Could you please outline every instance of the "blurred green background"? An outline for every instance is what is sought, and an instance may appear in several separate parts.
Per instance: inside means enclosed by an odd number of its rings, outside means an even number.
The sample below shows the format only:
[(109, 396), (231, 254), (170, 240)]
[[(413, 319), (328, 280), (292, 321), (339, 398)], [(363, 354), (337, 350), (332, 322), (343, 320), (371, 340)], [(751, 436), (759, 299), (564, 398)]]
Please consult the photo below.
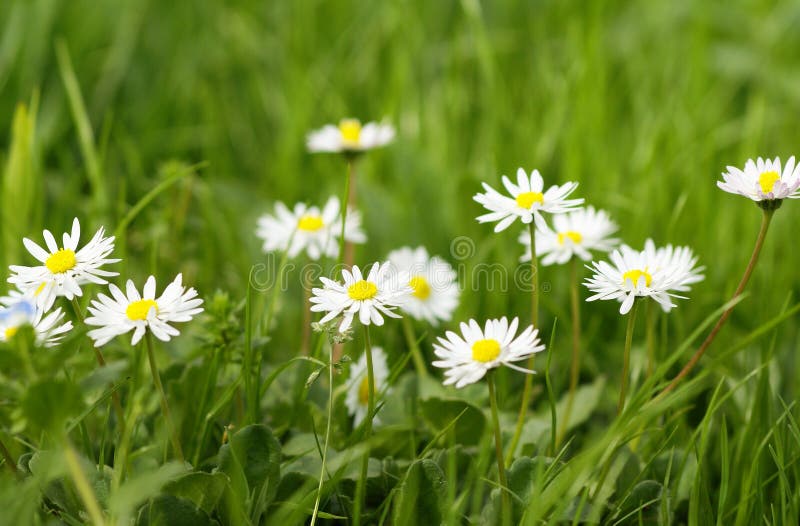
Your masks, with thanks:
[[(123, 276), (141, 280), (152, 271), (164, 282), (180, 270), (205, 295), (219, 287), (243, 298), (251, 265), (262, 260), (254, 220), (277, 200), (320, 202), (342, 189), (344, 165), (337, 156), (307, 154), (303, 140), (307, 131), (346, 116), (394, 122), (399, 132), (395, 144), (367, 155), (358, 168), (358, 195), (370, 243), (359, 249), (358, 263), (374, 261), (396, 246), (421, 244), (448, 258), (452, 239), (468, 235), (478, 249), (465, 265), (496, 261), (514, 270), (520, 250), (515, 227), (497, 236), (474, 220), (481, 210), (471, 199), (483, 180), (498, 186), (500, 175), (537, 167), (550, 183), (579, 180), (579, 195), (613, 213), (627, 242), (640, 247), (646, 237), (694, 247), (708, 276), (669, 317), (668, 340), (678, 340), (730, 296), (747, 261), (758, 226), (759, 210), (749, 201), (719, 191), (714, 184), (727, 164), (742, 166), (748, 157), (780, 155), (782, 159), (796, 153), (800, 110), (800, 3), (761, 1), (435, 1), (199, 1), (191, 2), (6, 0), (0, 4), (0, 143), (2, 150), (3, 263), (32, 263), (19, 241), (23, 234), (38, 240), (41, 227), (63, 232), (75, 214), (89, 225), (115, 230), (135, 202), (188, 164), (207, 163), (163, 192), (133, 220), (119, 246), (124, 257)], [(778, 213), (750, 289), (753, 295), (739, 307), (716, 348), (770, 319), (799, 284), (792, 233), (800, 213), (790, 201)], [(598, 372), (617, 364), (623, 327), (613, 304), (586, 306), (587, 364)], [(466, 293), (460, 316), (528, 315), (526, 294), (485, 289)], [(540, 279), (552, 286), (545, 296), (543, 325), (566, 313), (565, 269), (545, 268)], [(796, 328), (786, 325), (779, 340), (783, 388), (793, 393)], [(20, 119), (15, 148), (11, 121), (20, 102), (36, 110), (35, 120)], [(293, 327), (300, 326), (299, 284), (291, 302), (281, 316)], [(753, 361), (744, 354), (737, 363), (717, 364), (723, 374), (741, 374)], [(85, 109), (71, 107), (66, 87), (82, 94)], [(293, 330), (276, 338), (293, 342)]]

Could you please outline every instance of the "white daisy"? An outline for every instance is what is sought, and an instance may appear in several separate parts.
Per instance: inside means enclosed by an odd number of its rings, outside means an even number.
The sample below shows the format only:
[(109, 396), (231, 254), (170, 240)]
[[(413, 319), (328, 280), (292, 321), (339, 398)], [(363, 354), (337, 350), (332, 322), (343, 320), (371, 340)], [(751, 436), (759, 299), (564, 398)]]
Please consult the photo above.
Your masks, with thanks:
[(528, 224), (535, 219), (538, 225), (545, 226), (542, 212), (557, 214), (573, 211), (583, 203), (583, 199), (566, 199), (579, 185), (575, 182), (568, 182), (562, 185), (554, 185), (545, 191), (543, 179), (536, 169), (528, 176), (523, 168), (519, 168), (517, 172), (517, 182), (516, 186), (506, 175), (502, 176), (502, 183), (511, 196), (502, 195), (486, 183), (481, 183), (486, 193), (478, 193), (472, 198), (491, 212), (477, 217), (477, 220), (481, 223), (498, 221), (493, 231), (499, 232), (505, 229), (519, 217), (523, 223)]
[(37, 344), (46, 347), (51, 347), (57, 344), (73, 326), (71, 321), (62, 324), (64, 313), (60, 307), (45, 316), (43, 310), (37, 307), (33, 299), (26, 297), (17, 297), (18, 299), (7, 304), (5, 308), (0, 309), (0, 342), (10, 341), (22, 326), (29, 325), (33, 328)]
[(460, 292), (457, 280), (457, 274), (447, 262), (438, 257), (430, 257), (424, 247), (413, 249), (409, 247), (404, 247), (391, 252), (387, 258), (398, 274), (403, 273), (410, 277), (408, 283), (413, 292), (406, 302), (401, 305), (401, 309), (416, 319), (426, 320), (433, 325), (437, 325), (439, 321), (449, 321), (458, 304)]
[[(619, 229), (604, 210), (596, 210), (592, 206), (567, 213), (553, 216), (553, 229), (545, 225), (542, 229), (537, 226), (536, 243), (537, 256), (544, 256), (541, 261), (542, 265), (561, 264), (567, 263), (574, 255), (585, 261), (591, 260), (591, 250), (608, 252), (619, 244), (619, 239), (609, 237)], [(530, 261), (530, 234), (526, 231), (520, 234), (519, 240), (525, 247), (525, 252), (519, 261)]]
[(47, 248), (46, 251), (27, 237), (22, 240), (27, 249), (42, 265), (32, 267), (13, 265), (9, 267), (14, 274), (7, 280), (24, 292), (34, 291), (38, 307), (45, 311), (50, 310), (57, 296), (64, 296), (69, 300), (82, 295), (81, 286), (88, 283), (103, 284), (107, 283), (106, 277), (115, 276), (119, 273), (99, 269), (103, 265), (120, 261), (119, 259), (106, 259), (114, 249), (114, 236), (104, 237), (104, 228), (100, 228), (86, 245), (78, 251), (81, 225), (76, 217), (73, 222), (71, 233), (63, 233), (63, 248), (59, 248), (55, 238), (49, 230), (44, 230), (43, 234)]
[(773, 160), (758, 158), (754, 161), (750, 159), (746, 162), (744, 170), (731, 166), (727, 166), (727, 172), (722, 174), (723, 181), (718, 181), (716, 186), (727, 192), (741, 195), (758, 202), (769, 200), (781, 200), (785, 198), (798, 198), (800, 195), (797, 191), (800, 186), (800, 164), (795, 164), (795, 158), (793, 155), (782, 168), (779, 156)]
[(504, 318), (487, 320), (483, 331), (474, 319), (460, 324), (461, 336), (451, 331), (446, 331), (446, 338), (438, 337), (438, 344), (434, 344), (434, 353), (441, 359), (433, 362), (434, 367), (446, 368), (444, 385), (454, 384), (457, 389), (480, 380), (490, 369), (505, 365), (513, 369), (528, 373), (534, 373), (513, 364), (545, 349), (538, 337), (538, 330), (531, 325), (524, 329), (519, 335), (515, 337), (518, 326), (518, 318), (514, 318), (510, 323)]
[(651, 240), (648, 240), (644, 251), (637, 251), (626, 245), (610, 254), (611, 264), (604, 262), (593, 262), (586, 267), (596, 273), (584, 282), (585, 286), (595, 293), (587, 301), (615, 299), (621, 301), (620, 314), (627, 314), (632, 307), (636, 297), (651, 297), (667, 312), (673, 308), (672, 298), (683, 298), (672, 291), (688, 291), (688, 285), (702, 279), (699, 273), (702, 268), (695, 268), (696, 259), (688, 249), (682, 248), (676, 250), (671, 247), (656, 249)]
[(391, 263), (374, 263), (365, 279), (358, 266), (353, 266), (351, 270), (343, 269), (343, 284), (324, 277), (320, 278), (325, 287), (312, 289), (311, 312), (327, 312), (319, 322), (325, 323), (342, 314), (343, 318), (339, 328), (340, 333), (346, 331), (352, 323), (354, 316), (358, 314), (360, 322), (364, 325), (384, 325), (383, 315), (395, 318), (401, 317), (392, 310), (405, 302), (412, 291), (407, 277), (392, 272)]
[[(347, 383), (347, 391), (345, 403), (349, 414), (354, 417), (354, 426), (358, 426), (366, 416), (368, 411), (368, 397), (369, 393), (367, 369), (366, 353), (363, 353), (357, 362), (352, 366), (349, 379)], [(382, 348), (378, 347), (372, 347), (372, 355), (374, 387), (377, 399), (379, 394), (388, 392), (385, 386), (389, 376), (389, 369), (387, 363), (387, 358)], [(377, 416), (373, 419), (373, 423), (380, 423)]]
[(88, 311), (91, 316), (86, 318), (86, 324), (101, 327), (89, 331), (88, 335), (95, 341), (95, 347), (103, 346), (116, 336), (135, 330), (130, 344), (137, 345), (148, 328), (159, 340), (168, 341), (180, 332), (169, 323), (190, 321), (193, 317), (204, 310), (200, 307), (204, 300), (197, 298), (197, 291), (193, 288), (186, 289), (182, 284), (182, 275), (178, 274), (176, 278), (167, 286), (162, 295), (156, 298), (156, 279), (152, 276), (148, 277), (141, 296), (131, 279), (127, 281), (125, 294), (114, 284), (109, 284), (110, 297), (104, 294), (99, 294), (97, 299), (92, 301)]
[(350, 118), (341, 120), (338, 126), (330, 124), (308, 134), (306, 143), (309, 151), (313, 153), (322, 152), (336, 153), (340, 152), (351, 153), (359, 152), (383, 146), (389, 143), (394, 139), (395, 131), (392, 125), (370, 122), (362, 126), (359, 120)]
[[(324, 256), (332, 258), (338, 257), (341, 229), (340, 200), (331, 196), (321, 210), (315, 206), (310, 207), (304, 203), (297, 203), (292, 211), (281, 202), (276, 203), (274, 215), (264, 214), (258, 221), (257, 236), (263, 240), (263, 251), (269, 252), (288, 249), (288, 254), (292, 259), (304, 250), (309, 258), (315, 261)], [(349, 209), (345, 229), (345, 240), (354, 243), (363, 243), (367, 238), (361, 228), (361, 217), (358, 212)]]

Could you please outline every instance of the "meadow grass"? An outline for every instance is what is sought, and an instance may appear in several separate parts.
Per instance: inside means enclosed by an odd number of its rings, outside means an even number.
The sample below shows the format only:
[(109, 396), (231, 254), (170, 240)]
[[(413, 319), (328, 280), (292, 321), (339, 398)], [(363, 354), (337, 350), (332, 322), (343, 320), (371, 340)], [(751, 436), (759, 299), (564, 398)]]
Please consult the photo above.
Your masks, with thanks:
[[(145, 351), (120, 338), (105, 348), (110, 367), (98, 369), (81, 328), (56, 349), (36, 352), (36, 378), (27, 378), (13, 352), (0, 353), (0, 438), (20, 471), (0, 476), (0, 524), (98, 524), (98, 513), (108, 524), (299, 524), (308, 522), (315, 502), (328, 399), (327, 341), (315, 332), (312, 357), (297, 357), (303, 321), (302, 260), (286, 268), (269, 327), (265, 326), (281, 255), (264, 256), (255, 235), (256, 219), (277, 201), (320, 203), (341, 192), (346, 166), (340, 157), (306, 153), (306, 132), (345, 116), (391, 121), (397, 128), (397, 141), (364, 157), (357, 166), (358, 199), (369, 241), (357, 249), (357, 263), (376, 262), (396, 247), (423, 245), (460, 267), (464, 292), (455, 319), (529, 315), (530, 296), (513, 282), (521, 250), (516, 227), (497, 235), (474, 219), (483, 209), (471, 200), (483, 180), (496, 186), (500, 175), (537, 167), (548, 182), (579, 181), (578, 195), (613, 214), (625, 242), (639, 248), (646, 238), (693, 247), (707, 275), (669, 315), (656, 314), (656, 371), (647, 381), (643, 309), (634, 335), (628, 403), (619, 418), (615, 413), (626, 325), (614, 302), (584, 303), (581, 383), (563, 441), (552, 448), (549, 397), (563, 415), (570, 369), (569, 290), (567, 267), (540, 267), (540, 329), (549, 348), (551, 398), (542, 373), (534, 378), (535, 398), (519, 452), (507, 476), (520, 523), (799, 524), (800, 518), (797, 342), (798, 276), (792, 234), (800, 210), (789, 200), (776, 212), (763, 252), (745, 296), (693, 375), (666, 398), (653, 398), (681, 368), (729, 301), (755, 242), (761, 211), (751, 202), (716, 189), (719, 173), (752, 157), (798, 155), (800, 8), (795, 2), (586, 1), (195, 2), (9, 0), (0, 4), (0, 244), (0, 264), (34, 264), (20, 241), (48, 228), (60, 234), (78, 215), (88, 232), (102, 225), (117, 235), (116, 270), (139, 283), (154, 273), (162, 284), (179, 272), (206, 299), (204, 319), (182, 326), (182, 337), (157, 347), (158, 362), (189, 467), (169, 460), (168, 435), (146, 368)], [(368, 438), (367, 524), (495, 524), (499, 501), (486, 387), (443, 388), (438, 370), (425, 378), (414, 375), (400, 321), (371, 334), (389, 354), (394, 384), (372, 438), (353, 428), (342, 403), (344, 382), (336, 382), (331, 444), (320, 509), (322, 523), (345, 523)], [(498, 371), (500, 423), (507, 441), (513, 431), (523, 378), (512, 371)], [(507, 288), (473, 279), (482, 264), (498, 264), (511, 276)], [(412, 327), (426, 357), (440, 330), (415, 322)], [(109, 381), (123, 397), (126, 427), (113, 414)], [(345, 349), (356, 358), (364, 347), (360, 336)], [(76, 464), (88, 475), (84, 485), (74, 476)], [(102, 289), (90, 286), (80, 306)], [(64, 410), (64, 418), (36, 420)]]

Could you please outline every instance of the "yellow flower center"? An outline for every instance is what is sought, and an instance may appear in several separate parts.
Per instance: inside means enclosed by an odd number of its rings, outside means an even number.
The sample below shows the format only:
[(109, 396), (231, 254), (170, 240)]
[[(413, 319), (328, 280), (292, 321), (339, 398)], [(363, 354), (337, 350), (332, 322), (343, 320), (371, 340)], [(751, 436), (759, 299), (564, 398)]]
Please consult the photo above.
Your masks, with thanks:
[(369, 385), (367, 376), (365, 376), (361, 382), (359, 386), (358, 393), (358, 400), (361, 405), (368, 405), (369, 393)]
[(414, 276), (409, 282), (409, 284), (413, 290), (413, 295), (417, 298), (424, 300), (428, 298), (431, 294), (431, 290), (430, 286), (428, 282), (424, 277), (420, 276)]
[(776, 182), (780, 180), (780, 176), (777, 172), (773, 171), (767, 171), (762, 173), (759, 177), (758, 183), (760, 186), (763, 193), (766, 194), (770, 193), (773, 189)]
[(75, 267), (76, 263), (76, 259), (75, 252), (70, 249), (61, 249), (49, 256), (44, 265), (54, 274), (63, 273)]
[(566, 231), (558, 234), (558, 242), (561, 246), (565, 243), (566, 239), (570, 239), (573, 243), (578, 244), (582, 241), (582, 236), (579, 232), (573, 231)]
[(361, 123), (356, 119), (342, 119), (339, 124), (339, 128), (342, 138), (342, 140), (348, 143), (358, 143), (360, 139), (361, 128)]
[(15, 335), (18, 331), (18, 327), (10, 327), (6, 329), (5, 328), (4, 334), (6, 342), (7, 341), (14, 337)]
[(543, 194), (539, 192), (523, 192), (516, 197), (516, 202), (519, 207), (526, 209), (530, 209), (533, 204), (537, 202), (543, 205)]
[(483, 339), (475, 342), (472, 346), (472, 356), (473, 360), (485, 363), (490, 362), (497, 358), (502, 350), (500, 344), (497, 340), (491, 339)]
[(377, 286), (373, 283), (365, 280), (361, 280), (348, 287), (348, 296), (354, 300), (361, 301), (373, 298), (378, 293)]
[(647, 271), (647, 267), (643, 270), (635, 269), (628, 271), (623, 274), (623, 283), (630, 279), (633, 283), (635, 287), (643, 275), (644, 277), (646, 286), (650, 287), (652, 280), (652, 276)]
[(142, 299), (130, 303), (126, 309), (126, 315), (129, 319), (134, 321), (141, 320), (145, 320), (151, 308), (155, 308), (155, 312), (158, 313), (158, 305), (154, 300), (146, 299)]
[(297, 227), (299, 230), (310, 231), (316, 231), (320, 229), (325, 225), (321, 217), (317, 215), (304, 215), (299, 219)]

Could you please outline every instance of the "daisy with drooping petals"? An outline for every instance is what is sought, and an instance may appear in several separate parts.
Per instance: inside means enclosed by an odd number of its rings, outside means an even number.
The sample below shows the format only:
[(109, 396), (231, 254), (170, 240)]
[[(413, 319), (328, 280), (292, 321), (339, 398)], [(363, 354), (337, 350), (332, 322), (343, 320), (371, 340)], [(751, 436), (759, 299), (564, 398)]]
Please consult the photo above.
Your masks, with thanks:
[(104, 294), (99, 294), (97, 299), (92, 301), (88, 311), (91, 316), (86, 318), (86, 324), (99, 327), (88, 332), (89, 337), (93, 339), (96, 347), (103, 346), (116, 336), (134, 331), (131, 344), (136, 345), (149, 329), (156, 338), (163, 341), (168, 341), (180, 332), (169, 323), (189, 321), (203, 310), (200, 306), (203, 302), (194, 288), (187, 288), (182, 285), (182, 275), (178, 274), (176, 278), (167, 286), (162, 295), (156, 298), (156, 281), (154, 276), (148, 277), (141, 296), (131, 279), (127, 281), (125, 294), (114, 284), (109, 285), (110, 297)]
[(453, 312), (457, 306), (460, 292), (457, 280), (457, 274), (447, 262), (438, 257), (430, 257), (424, 247), (413, 249), (409, 247), (404, 247), (391, 252), (387, 258), (398, 274), (403, 273), (409, 276), (409, 285), (413, 292), (406, 302), (402, 304), (401, 309), (416, 319), (425, 320), (436, 326), (440, 321), (450, 321)]
[(311, 312), (326, 312), (319, 323), (326, 323), (341, 314), (343, 318), (338, 330), (343, 333), (351, 326), (354, 316), (357, 314), (362, 325), (374, 324), (380, 326), (384, 323), (383, 315), (395, 318), (402, 317), (393, 310), (404, 303), (412, 292), (407, 279), (392, 272), (390, 263), (374, 263), (365, 279), (357, 265), (350, 270), (344, 269), (342, 273), (344, 283), (337, 282), (324, 277), (320, 278), (324, 286), (312, 289)]
[(545, 349), (538, 337), (538, 330), (529, 325), (517, 337), (518, 318), (514, 318), (510, 323), (504, 318), (487, 320), (483, 330), (474, 319), (460, 325), (461, 335), (447, 330), (446, 338), (438, 337), (438, 343), (434, 345), (434, 351), (439, 360), (433, 362), (433, 366), (446, 369), (444, 385), (454, 384), (457, 389), (480, 380), (489, 370), (504, 365), (516, 370), (528, 373), (534, 372), (516, 366), (513, 362), (524, 360)]
[(341, 120), (338, 126), (330, 124), (308, 134), (306, 143), (309, 151), (313, 153), (325, 152), (334, 153), (355, 153), (383, 146), (389, 143), (394, 139), (395, 131), (391, 125), (373, 122), (368, 123), (362, 126), (358, 119), (347, 118)]
[(60, 307), (45, 316), (43, 310), (37, 307), (32, 299), (27, 297), (18, 297), (17, 301), (9, 303), (5, 308), (0, 309), (0, 342), (10, 341), (22, 326), (29, 325), (33, 328), (37, 344), (46, 347), (54, 347), (73, 326), (71, 320), (63, 323), (64, 313)]
[(535, 219), (538, 225), (545, 226), (542, 212), (557, 214), (573, 211), (583, 203), (583, 199), (566, 199), (579, 185), (575, 182), (568, 182), (562, 185), (553, 185), (545, 191), (543, 178), (536, 169), (528, 176), (523, 168), (518, 168), (516, 185), (506, 175), (502, 176), (502, 183), (510, 195), (502, 195), (486, 183), (482, 183), (485, 193), (477, 193), (473, 199), (491, 212), (477, 217), (479, 223), (492, 222), (498, 222), (494, 229), (496, 233), (508, 228), (518, 217), (524, 224), (529, 224)]
[(78, 218), (74, 218), (71, 233), (64, 233), (62, 248), (59, 248), (55, 238), (49, 230), (43, 230), (47, 251), (30, 239), (24, 238), (23, 243), (27, 249), (42, 265), (32, 267), (15, 265), (9, 266), (14, 275), (7, 279), (25, 293), (32, 291), (36, 297), (38, 307), (45, 311), (50, 309), (58, 296), (64, 296), (69, 300), (82, 295), (81, 286), (89, 283), (102, 284), (108, 283), (105, 277), (115, 276), (119, 273), (102, 270), (100, 266), (121, 261), (117, 259), (106, 259), (114, 249), (114, 236), (104, 237), (104, 228), (100, 228), (89, 242), (83, 248), (78, 249), (80, 234), (80, 224)]
[[(339, 237), (341, 233), (340, 203), (338, 198), (331, 196), (321, 210), (315, 206), (310, 207), (304, 203), (297, 203), (292, 211), (281, 202), (276, 203), (274, 215), (264, 214), (258, 221), (257, 236), (264, 241), (262, 249), (266, 252), (286, 249), (289, 257), (294, 258), (304, 250), (308, 257), (315, 261), (324, 256), (336, 258), (339, 252)], [(348, 213), (344, 240), (355, 243), (362, 243), (367, 240), (361, 228), (361, 217), (357, 211), (351, 210)]]
[[(369, 402), (369, 390), (367, 368), (366, 353), (363, 353), (351, 369), (350, 378), (347, 383), (347, 391), (345, 403), (349, 414), (354, 417), (354, 426), (358, 426), (368, 414)], [(389, 371), (386, 354), (380, 346), (371, 348), (374, 373), (374, 388), (376, 393), (386, 393), (385, 385), (389, 377)], [(379, 424), (379, 419), (376, 415), (372, 420)]]
[[(540, 262), (546, 266), (553, 264), (566, 264), (573, 256), (585, 261), (591, 260), (591, 251), (609, 252), (619, 243), (618, 239), (609, 237), (619, 228), (605, 211), (589, 206), (564, 214), (554, 215), (552, 229), (546, 225), (542, 228), (537, 227), (537, 256), (544, 256)], [(525, 252), (519, 261), (530, 261), (531, 257), (530, 248), (530, 234), (526, 231), (520, 234), (519, 242), (525, 246)]]
[(674, 249), (670, 252), (665, 248), (659, 253), (649, 239), (646, 244), (651, 246), (643, 251), (637, 251), (626, 245), (611, 253), (610, 258), (612, 264), (605, 262), (593, 262), (588, 268), (596, 273), (583, 284), (596, 294), (590, 297), (586, 301), (614, 299), (621, 300), (620, 314), (626, 314), (630, 311), (636, 297), (650, 297), (658, 303), (665, 312), (676, 306), (672, 302), (672, 298), (683, 298), (672, 291), (686, 291), (688, 284), (698, 281), (700, 269), (694, 267), (696, 260), (689, 252), (683, 251), (676, 257)]
[(751, 158), (747, 161), (743, 170), (733, 166), (727, 166), (727, 172), (722, 174), (723, 181), (718, 181), (716, 186), (727, 192), (744, 196), (758, 203), (799, 197), (798, 188), (800, 188), (800, 164), (795, 164), (795, 157), (791, 156), (783, 167), (778, 156), (774, 160), (757, 158), (754, 162)]

